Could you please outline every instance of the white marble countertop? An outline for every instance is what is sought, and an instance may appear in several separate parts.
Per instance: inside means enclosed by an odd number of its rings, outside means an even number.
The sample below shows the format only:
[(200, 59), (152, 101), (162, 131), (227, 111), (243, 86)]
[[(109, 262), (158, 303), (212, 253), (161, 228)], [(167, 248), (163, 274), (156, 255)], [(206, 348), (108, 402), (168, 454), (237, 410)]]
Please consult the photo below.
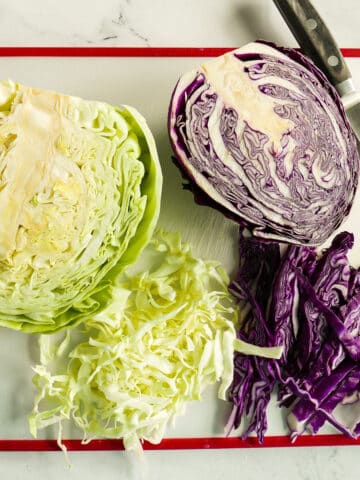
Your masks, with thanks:
[[(86, 0), (0, 0), (0, 45), (93, 45), (176, 46), (238, 46), (242, 42), (260, 38), (266, 39), (291, 46), (296, 45), (271, 0), (102, 0), (98, 2), (90, 2)], [(358, 26), (360, 9), (358, 0), (342, 0), (340, 9), (338, 0), (313, 0), (314, 4), (325, 18), (339, 44), (344, 47), (360, 46), (360, 30)]]
[[(148, 46), (181, 46), (234, 47), (257, 38), (269, 39), (280, 44), (295, 46), (294, 41), (270, 0), (104, 0), (93, 2), (86, 0), (0, 0), (0, 46), (34, 45), (39, 46), (57, 45)], [(338, 479), (355, 480), (358, 476), (358, 465), (359, 447), (320, 447), (316, 448), (301, 448), (183, 451), (165, 451), (147, 452), (143, 463), (139, 466), (138, 462), (122, 452), (71, 452), (73, 468), (67, 471), (62, 453), (37, 452), (24, 453), (14, 452), (0, 452), (0, 479), (71, 479), (84, 478), (88, 480), (103, 478), (109, 480), (116, 479), (173, 480), (206, 478), (210, 480), (240, 478), (247, 480), (263, 478), (268, 480), (288, 479), (297, 480)], [(341, 47), (360, 47), (360, 0), (313, 0), (314, 4), (325, 18)]]

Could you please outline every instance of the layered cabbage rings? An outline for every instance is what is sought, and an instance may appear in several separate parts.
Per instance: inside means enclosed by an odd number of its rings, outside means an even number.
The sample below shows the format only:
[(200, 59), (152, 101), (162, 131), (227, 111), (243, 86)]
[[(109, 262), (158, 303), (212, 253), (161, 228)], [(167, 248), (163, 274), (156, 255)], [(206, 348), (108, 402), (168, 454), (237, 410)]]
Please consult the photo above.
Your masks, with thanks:
[(181, 76), (174, 90), (169, 109), (169, 134), (178, 165), (195, 196), (197, 202), (217, 208), (261, 239), (313, 246), (321, 245), (333, 234), (350, 212), (358, 182), (359, 162), (356, 140), (348, 121), (339, 95), (321, 71), (306, 57), (296, 50), (264, 42), (255, 42), (211, 60)]
[(127, 106), (117, 108), (106, 104), (27, 87), (8, 81), (0, 82), (0, 325), (28, 332), (52, 332), (85, 319), (104, 308), (110, 299), (107, 287), (112, 284), (124, 267), (135, 260), (152, 235), (159, 213), (162, 177), (154, 139), (142, 116), (134, 109)]

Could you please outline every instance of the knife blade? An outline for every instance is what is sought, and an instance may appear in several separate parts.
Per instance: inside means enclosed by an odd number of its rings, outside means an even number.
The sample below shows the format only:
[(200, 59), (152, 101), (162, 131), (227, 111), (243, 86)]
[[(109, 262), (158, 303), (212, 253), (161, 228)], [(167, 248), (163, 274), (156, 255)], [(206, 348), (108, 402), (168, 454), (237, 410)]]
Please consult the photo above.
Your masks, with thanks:
[(343, 103), (348, 118), (358, 142), (360, 142), (360, 93), (356, 90), (351, 73), (340, 50), (329, 29), (317, 11), (309, 0), (272, 0), (283, 17), (304, 53), (313, 60), (316, 65), (320, 68), (339, 93)]

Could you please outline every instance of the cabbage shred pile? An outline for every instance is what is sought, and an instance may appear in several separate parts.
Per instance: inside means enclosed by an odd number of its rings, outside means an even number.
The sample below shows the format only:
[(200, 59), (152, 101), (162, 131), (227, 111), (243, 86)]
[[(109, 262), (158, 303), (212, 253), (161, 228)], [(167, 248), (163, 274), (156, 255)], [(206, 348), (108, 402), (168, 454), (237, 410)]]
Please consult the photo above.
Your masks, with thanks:
[(70, 419), (84, 434), (84, 440), (96, 437), (122, 438), (127, 449), (139, 449), (143, 440), (158, 444), (163, 437), (165, 426), (174, 415), (182, 413), (188, 400), (200, 400), (204, 387), (222, 379), (219, 389), (219, 397), (225, 400), (227, 390), (233, 378), (233, 358), (236, 316), (236, 307), (228, 291), (229, 280), (223, 268), (217, 263), (196, 259), (191, 253), (189, 246), (181, 242), (178, 235), (158, 232), (145, 252), (151, 266), (150, 270), (143, 269), (142, 273), (129, 276), (111, 290), (112, 301), (108, 307), (85, 323), (64, 334), (41, 336), (41, 363), (35, 367), (34, 383), (38, 391), (29, 421), (32, 434), (36, 436), (38, 429)]
[(327, 421), (345, 435), (356, 438), (360, 433), (360, 270), (351, 267), (346, 254), (353, 245), (353, 235), (346, 232), (337, 235), (330, 246), (318, 256), (315, 248), (290, 246), (281, 257), (278, 244), (262, 242), (254, 238), (245, 237), (240, 231), (240, 269), (230, 288), (234, 295), (243, 306), (244, 318), (238, 335), (240, 339), (262, 346), (282, 345), (284, 349), (280, 359), (268, 359), (236, 353), (234, 364), (234, 378), (229, 395), (234, 407), (226, 428), (237, 428), (246, 417), (249, 423), (244, 438), (254, 431), (262, 443), (267, 427), (267, 408), (272, 393), (277, 387), (279, 404), (288, 408), (287, 423), (293, 440), (306, 431), (315, 434)]

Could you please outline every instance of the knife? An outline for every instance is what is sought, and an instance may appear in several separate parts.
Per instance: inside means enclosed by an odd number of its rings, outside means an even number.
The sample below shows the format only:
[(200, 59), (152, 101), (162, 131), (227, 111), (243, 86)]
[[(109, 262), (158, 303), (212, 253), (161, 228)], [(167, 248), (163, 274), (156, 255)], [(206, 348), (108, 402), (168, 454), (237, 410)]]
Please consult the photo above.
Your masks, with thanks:
[(306, 0), (272, 0), (280, 12), (304, 53), (313, 60), (316, 65), (320, 68), (337, 90), (342, 100), (347, 116), (359, 143), (360, 141), (360, 94), (356, 89), (349, 69), (333, 37), (328, 28), (310, 1)]

